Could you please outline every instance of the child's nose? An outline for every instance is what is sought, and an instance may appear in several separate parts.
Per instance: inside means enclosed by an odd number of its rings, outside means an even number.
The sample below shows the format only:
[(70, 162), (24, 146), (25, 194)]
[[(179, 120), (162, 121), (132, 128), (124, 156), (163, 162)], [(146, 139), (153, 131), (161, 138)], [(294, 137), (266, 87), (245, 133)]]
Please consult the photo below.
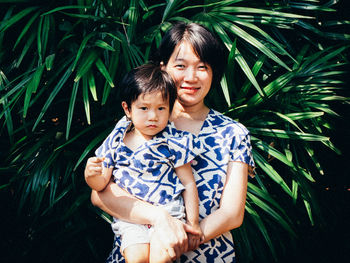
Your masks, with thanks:
[(152, 120), (156, 120), (157, 118), (157, 113), (155, 111), (151, 110), (150, 112), (149, 110), (149, 119)]

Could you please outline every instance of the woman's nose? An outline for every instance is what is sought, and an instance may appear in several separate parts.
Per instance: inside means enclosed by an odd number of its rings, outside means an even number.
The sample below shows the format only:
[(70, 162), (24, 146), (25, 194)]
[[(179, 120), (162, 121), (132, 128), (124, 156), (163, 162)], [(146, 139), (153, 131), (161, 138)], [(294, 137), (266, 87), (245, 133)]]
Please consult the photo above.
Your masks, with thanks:
[(196, 70), (191, 68), (187, 68), (185, 72), (184, 80), (187, 81), (195, 81), (197, 76)]

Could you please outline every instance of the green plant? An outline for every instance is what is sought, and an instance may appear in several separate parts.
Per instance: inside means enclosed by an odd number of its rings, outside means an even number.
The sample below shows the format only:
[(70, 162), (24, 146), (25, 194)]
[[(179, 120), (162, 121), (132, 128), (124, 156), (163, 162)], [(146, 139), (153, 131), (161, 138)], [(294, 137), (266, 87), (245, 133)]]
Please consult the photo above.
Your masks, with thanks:
[[(321, 3), (314, 1), (248, 1), (234, 0), (212, 1), (187, 1), (171, 0), (158, 2), (145, 0), (119, 1), (114, 0), (42, 1), (0, 1), (0, 32), (1, 156), (1, 199), (10, 198), (17, 210), (9, 209), (9, 215), (18, 214), (18, 222), (26, 221), (21, 228), (26, 234), (17, 249), (9, 249), (9, 258), (16, 256), (34, 258), (43, 262), (50, 258), (58, 262), (77, 261), (83, 257), (93, 262), (105, 257), (108, 249), (97, 241), (107, 236), (103, 222), (96, 215), (108, 220), (108, 216), (89, 204), (89, 190), (83, 179), (84, 163), (122, 115), (118, 98), (120, 78), (130, 69), (145, 62), (158, 46), (165, 31), (176, 21), (194, 21), (205, 25), (222, 39), (230, 52), (227, 70), (222, 82), (222, 94), (213, 94), (207, 103), (245, 124), (251, 132), (257, 170), (256, 179), (250, 181), (247, 198), (245, 223), (241, 228), (234, 230), (240, 262), (263, 261), (267, 258), (277, 260), (296, 236), (297, 221), (307, 217), (311, 224), (321, 224), (322, 213), (313, 189), (314, 179), (323, 174), (322, 164), (317, 160), (317, 149), (338, 151), (328, 136), (328, 130), (332, 128), (330, 120), (339, 114), (332, 109), (333, 103), (347, 103), (349, 99), (340, 92), (350, 37), (349, 34), (327, 32), (317, 24), (333, 25), (321, 15), (334, 12), (333, 1)], [(349, 22), (337, 21), (340, 26)], [(8, 242), (17, 242), (13, 236)]]

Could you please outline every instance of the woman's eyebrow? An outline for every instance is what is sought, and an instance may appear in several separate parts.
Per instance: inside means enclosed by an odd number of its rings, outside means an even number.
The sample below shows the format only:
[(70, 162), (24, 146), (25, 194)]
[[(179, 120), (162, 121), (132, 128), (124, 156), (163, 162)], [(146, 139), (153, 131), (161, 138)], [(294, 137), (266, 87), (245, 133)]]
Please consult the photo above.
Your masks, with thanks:
[(175, 60), (176, 61), (185, 61), (185, 59), (180, 57), (176, 57)]

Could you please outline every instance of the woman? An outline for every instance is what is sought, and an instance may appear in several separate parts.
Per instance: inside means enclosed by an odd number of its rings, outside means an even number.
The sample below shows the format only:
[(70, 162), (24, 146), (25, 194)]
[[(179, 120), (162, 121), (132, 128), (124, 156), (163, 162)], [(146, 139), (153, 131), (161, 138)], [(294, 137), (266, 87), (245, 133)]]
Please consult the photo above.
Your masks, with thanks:
[[(121, 219), (135, 223), (153, 225), (155, 234), (161, 241), (169, 256), (169, 261), (177, 258), (181, 262), (235, 262), (235, 255), (231, 230), (240, 226), (243, 220), (247, 187), (248, 174), (252, 174), (254, 164), (251, 154), (251, 149), (249, 133), (244, 126), (206, 106), (204, 100), (210, 89), (218, 87), (226, 64), (226, 55), (224, 46), (205, 28), (197, 24), (187, 24), (181, 23), (176, 25), (164, 36), (157, 55), (153, 62), (158, 64), (172, 76), (177, 86), (178, 98), (175, 103), (171, 116), (171, 120), (177, 129), (196, 134), (207, 150), (192, 161), (192, 167), (199, 193), (199, 200), (200, 226), (205, 238), (204, 242), (195, 251), (187, 251), (187, 233), (196, 234), (194, 229), (178, 220), (173, 218), (165, 211), (159, 208), (131, 197), (112, 182), (103, 192), (92, 192), (92, 203), (111, 215)], [(100, 167), (95, 162), (95, 158), (89, 158), (86, 170), (91, 173), (100, 173)], [(118, 246), (119, 240), (116, 239), (115, 247), (109, 259), (110, 262), (121, 262)]]

